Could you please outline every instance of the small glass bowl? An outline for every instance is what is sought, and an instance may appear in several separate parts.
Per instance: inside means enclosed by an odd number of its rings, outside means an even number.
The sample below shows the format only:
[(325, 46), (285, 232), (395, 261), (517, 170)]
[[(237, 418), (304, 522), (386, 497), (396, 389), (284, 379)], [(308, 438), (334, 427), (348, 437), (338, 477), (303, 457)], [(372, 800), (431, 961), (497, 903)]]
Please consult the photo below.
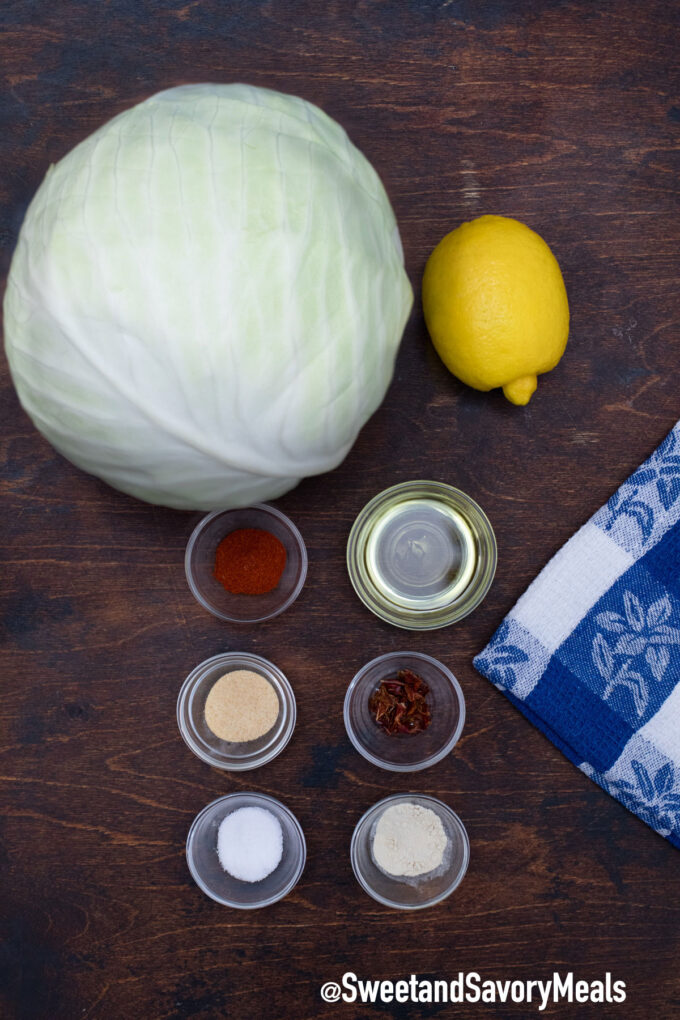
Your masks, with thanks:
[[(306, 579), (308, 560), (304, 541), (292, 521), (277, 509), (264, 503), (245, 508), (215, 511), (203, 518), (191, 534), (185, 553), (185, 570), (188, 583), (193, 595), (204, 608), (220, 619), (236, 623), (256, 623), (269, 619), (281, 613), (293, 603), (300, 593)], [(214, 576), (215, 557), (218, 544), (231, 532), (243, 528), (261, 529), (269, 532), (281, 541), (286, 551), (286, 563), (279, 583), (272, 591), (262, 594), (232, 594)]]
[[(417, 771), (430, 767), (448, 755), (459, 739), (465, 720), (465, 702), (462, 690), (454, 675), (439, 661), (423, 653), (409, 652), (392, 652), (374, 659), (361, 668), (349, 685), (344, 702), (344, 720), (347, 733), (356, 750), (368, 760), (383, 769), (399, 772)], [(427, 699), (432, 715), (430, 725), (418, 734), (390, 735), (377, 724), (368, 704), (370, 697), (384, 679), (396, 676), (397, 671), (405, 668), (409, 669), (423, 678), (430, 688)]]
[[(282, 752), (292, 736), (296, 719), (296, 703), (293, 691), (286, 677), (274, 664), (259, 656), (247, 653), (229, 652), (214, 656), (198, 665), (188, 676), (181, 687), (177, 703), (177, 719), (180, 733), (188, 747), (202, 760), (217, 768), (230, 771), (244, 771), (258, 767), (272, 760)], [(207, 696), (215, 682), (226, 673), (241, 669), (254, 671), (267, 679), (275, 690), (279, 701), (279, 713), (275, 724), (267, 733), (255, 740), (242, 742), (226, 742), (212, 733), (205, 720), (205, 707)]]
[[(462, 881), (468, 867), (470, 851), (468, 835), (462, 822), (449, 806), (434, 797), (414, 794), (398, 794), (383, 799), (367, 811), (356, 825), (351, 842), (350, 855), (355, 877), (364, 890), (372, 897), (385, 906), (406, 910), (414, 910), (432, 906), (447, 898)], [(376, 826), (380, 817), (388, 807), (402, 803), (413, 803), (432, 810), (439, 816), (449, 841), (442, 864), (430, 874), (414, 877), (391, 877), (379, 868), (372, 858), (372, 844)]]
[(480, 506), (463, 492), (445, 483), (418, 480), (401, 483), (378, 494), (359, 513), (351, 529), (347, 546), (347, 568), (352, 585), (362, 602), (378, 617), (402, 629), (425, 631), (444, 627), (461, 620), (480, 604), (491, 586), (497, 565), (497, 545), (491, 524)]
[[(219, 903), (239, 909), (253, 909), (267, 906), (285, 897), (296, 885), (303, 871), (306, 860), (306, 844), (303, 832), (295, 816), (279, 801), (267, 795), (249, 792), (238, 792), (221, 797), (207, 805), (195, 818), (189, 830), (186, 846), (187, 864), (196, 883), (204, 893)], [(222, 868), (217, 851), (217, 833), (222, 820), (234, 811), (244, 807), (261, 807), (273, 813), (280, 823), (283, 831), (283, 850), (282, 859), (273, 872), (258, 882), (247, 882), (235, 878)]]

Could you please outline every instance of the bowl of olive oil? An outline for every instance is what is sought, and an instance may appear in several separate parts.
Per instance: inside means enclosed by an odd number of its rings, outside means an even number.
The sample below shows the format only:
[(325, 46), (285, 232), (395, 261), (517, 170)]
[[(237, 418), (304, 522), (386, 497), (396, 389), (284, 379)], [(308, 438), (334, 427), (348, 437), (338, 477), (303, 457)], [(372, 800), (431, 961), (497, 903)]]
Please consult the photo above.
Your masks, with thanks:
[(460, 490), (444, 483), (433, 481), (412, 481), (396, 485), (375, 496), (357, 516), (348, 538), (347, 561), (350, 580), (361, 601), (379, 617), (396, 626), (411, 630), (429, 630), (447, 626), (465, 617), (483, 600), (493, 581), (497, 560), (496, 540), (488, 517), (476, 502)]

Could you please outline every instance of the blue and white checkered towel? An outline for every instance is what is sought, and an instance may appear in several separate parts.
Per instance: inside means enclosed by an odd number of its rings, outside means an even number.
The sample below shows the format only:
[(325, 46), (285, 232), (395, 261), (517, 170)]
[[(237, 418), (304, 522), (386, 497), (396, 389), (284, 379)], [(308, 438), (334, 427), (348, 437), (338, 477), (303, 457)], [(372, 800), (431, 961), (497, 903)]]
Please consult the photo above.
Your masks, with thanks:
[(610, 500), (559, 550), (515, 605), (484, 651), (474, 659), (475, 668), (488, 678), (588, 776), (680, 849), (680, 421), (652, 455), (620, 488)]

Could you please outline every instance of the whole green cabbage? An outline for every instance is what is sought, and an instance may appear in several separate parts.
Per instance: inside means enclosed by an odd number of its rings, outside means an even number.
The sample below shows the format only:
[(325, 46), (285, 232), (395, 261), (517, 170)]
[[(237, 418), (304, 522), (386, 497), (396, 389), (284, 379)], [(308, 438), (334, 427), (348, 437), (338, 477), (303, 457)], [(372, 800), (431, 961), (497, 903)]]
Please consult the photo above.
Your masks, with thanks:
[(4, 310), (7, 355), (20, 400), (39, 430), (71, 461), (120, 489), (150, 502), (194, 510), (235, 506), (280, 496), (305, 476), (333, 469), (345, 457), (363, 424), (382, 401), (393, 372), (394, 359), (413, 300), (393, 211), (376, 173), (337, 123), (303, 99), (244, 85), (201, 84), (168, 89), (112, 119), (49, 170), (26, 215), (11, 266)]

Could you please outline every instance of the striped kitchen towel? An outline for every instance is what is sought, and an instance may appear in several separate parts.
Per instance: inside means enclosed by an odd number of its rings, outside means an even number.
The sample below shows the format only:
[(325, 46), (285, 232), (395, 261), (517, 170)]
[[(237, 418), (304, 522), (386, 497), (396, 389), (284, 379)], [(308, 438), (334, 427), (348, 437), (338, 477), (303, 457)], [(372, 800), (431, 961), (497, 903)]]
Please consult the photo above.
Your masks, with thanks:
[(559, 550), (514, 606), (483, 652), (474, 659), (475, 668), (490, 680), (590, 778), (680, 849), (680, 421), (652, 456), (634, 472), (606, 504)]

